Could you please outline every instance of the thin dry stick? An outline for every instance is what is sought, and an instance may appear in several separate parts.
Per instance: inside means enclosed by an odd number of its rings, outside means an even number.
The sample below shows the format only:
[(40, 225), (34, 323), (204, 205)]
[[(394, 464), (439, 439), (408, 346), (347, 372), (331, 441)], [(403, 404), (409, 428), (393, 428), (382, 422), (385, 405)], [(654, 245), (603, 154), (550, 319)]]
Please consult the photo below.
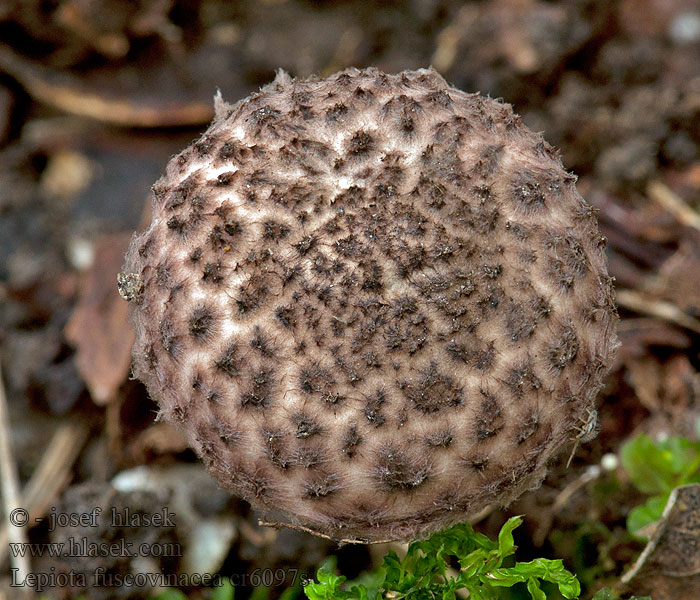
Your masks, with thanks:
[(634, 290), (626, 289), (618, 289), (616, 292), (616, 300), (618, 305), (631, 310), (663, 319), (684, 327), (696, 333), (700, 333), (700, 321), (690, 316), (684, 312), (676, 305), (665, 301), (650, 299), (643, 293)]
[(191, 102), (170, 107), (150, 101), (136, 103), (124, 96), (111, 95), (84, 84), (75, 76), (65, 74), (60, 79), (53, 77), (49, 69), (25, 58), (3, 44), (0, 48), (0, 67), (20, 81), (33, 97), (45, 103), (70, 113), (124, 126), (138, 127), (198, 125), (210, 120), (212, 112), (210, 102)]
[[(23, 508), (29, 512), (29, 522), (34, 523), (36, 519), (43, 516), (65, 486), (70, 481), (72, 466), (85, 442), (89, 431), (87, 426), (81, 423), (72, 422), (61, 425), (55, 432), (41, 460), (24, 489), (22, 495)], [(0, 527), (0, 566), (4, 563), (7, 556), (9, 533), (7, 525), (3, 523)]]
[(541, 546), (550, 530), (554, 517), (569, 501), (575, 493), (592, 481), (596, 480), (601, 475), (601, 468), (597, 465), (591, 465), (579, 476), (560, 491), (550, 509), (544, 513), (544, 517), (540, 522), (532, 537), (535, 546)]
[(336, 542), (340, 545), (353, 544), (379, 544), (391, 542), (389, 540), (368, 541), (357, 539), (335, 538), (318, 532), (310, 528), (296, 524), (285, 522), (270, 521), (259, 519), (257, 524), (262, 527), (270, 527), (278, 529), (284, 527), (318, 536), (325, 539)]
[(624, 573), (620, 579), (621, 584), (627, 585), (640, 573), (645, 566), (650, 567), (648, 563), (669, 525), (668, 521), (675, 507), (679, 500), (679, 495), (683, 494), (686, 489), (698, 484), (691, 484), (676, 488), (671, 492), (667, 501), (661, 517), (657, 522), (653, 533), (652, 533), (646, 546), (633, 565), (628, 571)]
[(700, 230), (700, 214), (684, 202), (684, 200), (664, 184), (658, 181), (651, 181), (647, 188), (647, 193), (650, 198), (655, 201), (663, 207), (676, 218), (677, 221), (686, 226)]
[[(11, 445), (8, 407), (2, 381), (2, 372), (0, 367), (0, 480), (2, 484), (2, 497), (4, 512), (4, 518), (8, 532), (8, 538), (9, 542), (20, 544), (27, 542), (26, 531), (20, 526), (15, 526), (10, 520), (12, 512), (20, 507), (19, 483)], [(24, 582), (31, 569), (29, 556), (12, 556), (12, 565), (16, 572), (16, 579)], [(8, 545), (4, 543), (0, 549), (5, 549)]]

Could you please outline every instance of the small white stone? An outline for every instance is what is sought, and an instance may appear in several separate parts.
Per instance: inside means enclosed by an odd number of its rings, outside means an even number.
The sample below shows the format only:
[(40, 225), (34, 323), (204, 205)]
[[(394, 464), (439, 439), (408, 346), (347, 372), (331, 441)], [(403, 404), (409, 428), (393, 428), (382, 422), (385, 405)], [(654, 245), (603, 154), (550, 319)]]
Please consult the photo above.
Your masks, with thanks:
[(600, 463), (602, 468), (606, 471), (610, 472), (616, 470), (620, 463), (619, 459), (617, 455), (613, 453), (606, 453), (602, 458)]
[(82, 238), (73, 238), (68, 241), (66, 251), (67, 257), (72, 267), (80, 271), (84, 271), (90, 268), (94, 262), (95, 254), (93, 241)]
[(680, 14), (675, 17), (671, 23), (669, 29), (669, 35), (674, 42), (680, 44), (690, 44), (700, 41), (700, 11), (688, 11)]

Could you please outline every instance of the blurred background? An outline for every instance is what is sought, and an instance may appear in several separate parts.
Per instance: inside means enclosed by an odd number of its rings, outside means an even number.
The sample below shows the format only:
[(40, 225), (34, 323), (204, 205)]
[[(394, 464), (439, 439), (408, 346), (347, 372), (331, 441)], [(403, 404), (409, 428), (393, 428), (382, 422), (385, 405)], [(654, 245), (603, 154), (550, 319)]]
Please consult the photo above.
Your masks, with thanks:
[[(154, 420), (156, 409), (139, 383), (129, 379), (130, 332), (124, 303), (116, 292), (116, 276), (132, 231), (147, 224), (150, 189), (171, 156), (200, 135), (213, 115), (213, 97), (217, 89), (232, 103), (271, 80), (279, 67), (296, 77), (327, 75), (349, 66), (374, 66), (389, 72), (433, 66), (455, 87), (509, 101), (527, 125), (560, 149), (565, 167), (579, 175), (579, 192), (597, 208), (618, 293), (621, 348), (601, 401), (598, 439), (580, 447), (567, 470), (568, 448), (554, 465), (542, 489), (525, 495), (507, 511), (489, 510), (475, 526), (493, 536), (511, 514), (527, 515), (518, 535), (519, 560), (537, 556), (560, 558), (580, 577), (586, 598), (604, 584), (616, 585), (644, 547), (644, 539), (630, 534), (627, 517), (652, 494), (619, 459), (621, 445), (645, 433), (652, 442), (674, 439), (697, 456), (700, 409), (700, 2), (691, 0), (498, 0), (466, 3), (446, 0), (371, 1), (273, 0), (0, 0), (0, 357), (9, 412), (4, 425), (10, 429), (24, 503), (33, 517), (55, 510), (85, 511), (94, 506), (132, 507), (150, 513), (167, 504), (178, 514), (176, 526), (161, 528), (66, 528), (51, 533), (45, 523), (27, 531), (30, 541), (54, 541), (75, 535), (181, 545), (180, 557), (30, 559), (34, 572), (160, 572), (219, 573), (240, 579), (235, 598), (291, 598), (300, 593), (294, 569), (310, 574), (327, 556), (336, 555), (339, 570), (351, 578), (379, 563), (386, 548), (344, 547), (298, 532), (261, 528), (249, 507), (216, 487), (175, 430)], [(679, 599), (700, 597), (700, 556), (696, 566), (676, 575), (678, 591), (665, 580), (637, 581), (637, 594), (649, 588)], [(67, 598), (147, 597), (153, 592), (110, 586), (86, 590), (67, 586), (45, 592)], [(11, 598), (6, 526), (0, 527), (0, 589)], [(256, 583), (249, 575), (259, 568), (270, 568), (279, 580)], [(180, 590), (191, 598), (210, 598), (209, 591), (193, 586)]]

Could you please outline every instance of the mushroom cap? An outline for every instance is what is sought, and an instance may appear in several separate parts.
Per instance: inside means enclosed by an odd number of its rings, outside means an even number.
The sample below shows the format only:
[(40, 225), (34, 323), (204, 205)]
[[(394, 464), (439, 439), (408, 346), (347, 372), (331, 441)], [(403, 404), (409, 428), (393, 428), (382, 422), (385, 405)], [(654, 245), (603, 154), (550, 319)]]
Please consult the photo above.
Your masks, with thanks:
[(161, 418), (179, 425), (215, 479), (274, 519), (340, 540), (369, 541), (417, 538), (464, 519), (493, 502), (505, 504), (543, 480), (548, 459), (574, 437), (590, 413), (617, 346), (613, 289), (593, 209), (583, 200), (553, 147), (523, 125), (509, 105), (452, 88), (431, 68), (388, 75), (372, 68), (295, 81), (281, 70), (272, 83), (233, 106), (216, 98), (216, 117), (204, 135), (170, 161), (166, 174), (153, 187), (153, 222), (131, 242), (119, 288), (131, 303), (136, 335), (132, 367), (159, 405)]

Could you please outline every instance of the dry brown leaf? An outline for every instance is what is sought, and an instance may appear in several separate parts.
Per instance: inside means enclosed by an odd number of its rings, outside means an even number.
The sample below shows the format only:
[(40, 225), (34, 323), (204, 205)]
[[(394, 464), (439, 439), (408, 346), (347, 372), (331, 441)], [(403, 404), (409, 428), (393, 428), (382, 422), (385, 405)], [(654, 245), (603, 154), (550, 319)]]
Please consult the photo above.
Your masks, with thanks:
[(661, 387), (663, 386), (662, 369), (662, 365), (653, 358), (646, 356), (629, 362), (627, 366), (629, 374), (629, 380), (638, 398), (643, 406), (652, 413), (656, 413), (662, 409), (662, 394)]
[(127, 318), (127, 303), (120, 298), (116, 285), (116, 275), (121, 268), (125, 251), (131, 236), (127, 233), (102, 236), (95, 244), (95, 262), (85, 275), (77, 304), (64, 331), (66, 339), (77, 348), (76, 363), (79, 371), (96, 404), (106, 404), (114, 397), (119, 387), (126, 379), (131, 359), (130, 351), (134, 340), (134, 334)]
[(627, 378), (641, 404), (649, 411), (650, 415), (644, 424), (644, 430), (651, 435), (663, 433), (691, 437), (695, 436), (695, 425), (700, 415), (700, 375), (695, 369), (686, 355), (676, 354), (662, 363), (650, 356), (640, 356), (631, 358), (625, 362), (628, 373)]
[(700, 316), (700, 235), (697, 231), (689, 230), (684, 235), (680, 242), (679, 248), (660, 268), (658, 279), (658, 289), (662, 296), (677, 305), (686, 312), (696, 317)]
[(187, 441), (182, 433), (172, 425), (164, 422), (159, 422), (150, 426), (139, 434), (129, 446), (129, 455), (135, 464), (139, 464), (146, 463), (148, 458), (154, 455), (162, 455), (170, 453), (176, 453), (184, 451), (188, 446)]
[(626, 364), (631, 360), (648, 355), (650, 346), (670, 347), (679, 350), (684, 350), (690, 347), (691, 341), (689, 335), (677, 327), (655, 318), (626, 318), (618, 325), (618, 335), (622, 344), (618, 352), (617, 359), (619, 363)]

